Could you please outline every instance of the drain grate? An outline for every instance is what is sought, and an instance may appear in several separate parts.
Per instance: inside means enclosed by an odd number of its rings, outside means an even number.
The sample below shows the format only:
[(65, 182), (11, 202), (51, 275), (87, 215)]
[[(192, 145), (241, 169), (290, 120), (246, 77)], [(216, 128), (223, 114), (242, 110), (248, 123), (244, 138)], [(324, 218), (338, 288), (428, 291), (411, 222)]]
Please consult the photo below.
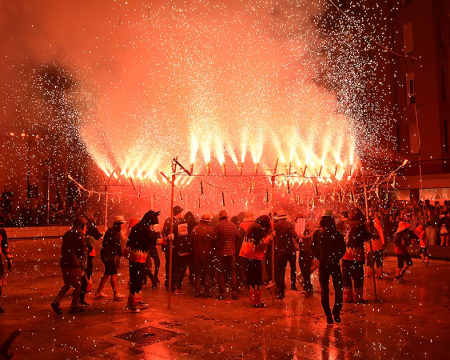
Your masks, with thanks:
[(118, 335), (115, 336), (115, 337), (132, 342), (144, 345), (149, 345), (163, 341), (169, 340), (178, 335), (178, 333), (171, 331), (151, 326), (143, 328)]

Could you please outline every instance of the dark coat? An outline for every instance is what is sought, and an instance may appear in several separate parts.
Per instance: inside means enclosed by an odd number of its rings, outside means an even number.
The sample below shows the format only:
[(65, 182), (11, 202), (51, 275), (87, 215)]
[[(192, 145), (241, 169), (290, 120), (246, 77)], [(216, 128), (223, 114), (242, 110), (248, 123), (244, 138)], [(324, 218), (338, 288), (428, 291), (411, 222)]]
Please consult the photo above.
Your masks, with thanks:
[(210, 225), (203, 223), (196, 225), (190, 234), (190, 241), (193, 245), (193, 249), (194, 259), (202, 259), (213, 255), (214, 251), (215, 242), (215, 238), (213, 229)]
[(114, 227), (107, 230), (104, 237), (102, 244), (101, 253), (101, 258), (103, 261), (114, 260), (116, 256), (122, 256), (121, 241), (120, 235), (120, 231), (117, 231)]
[(60, 266), (62, 267), (77, 268), (81, 267), (82, 258), (85, 253), (87, 253), (87, 249), (85, 240), (85, 236), (82, 231), (79, 227), (73, 227), (72, 229), (65, 233), (62, 239), (61, 251)]
[(297, 236), (293, 224), (286, 220), (281, 220), (274, 223), (274, 229), (276, 234), (275, 241), (275, 253), (282, 253), (295, 252), (294, 240)]
[(314, 257), (318, 259), (321, 264), (338, 264), (343, 257), (346, 251), (346, 247), (343, 235), (339, 231), (334, 232), (328, 231), (323, 228), (315, 231), (313, 235), (313, 240), (310, 249)]
[(132, 227), (127, 243), (126, 248), (127, 256), (131, 262), (144, 263), (146, 262), (147, 257), (150, 246), (155, 246), (156, 242), (159, 237), (159, 232), (157, 232), (150, 230), (149, 226), (144, 224), (142, 221)]

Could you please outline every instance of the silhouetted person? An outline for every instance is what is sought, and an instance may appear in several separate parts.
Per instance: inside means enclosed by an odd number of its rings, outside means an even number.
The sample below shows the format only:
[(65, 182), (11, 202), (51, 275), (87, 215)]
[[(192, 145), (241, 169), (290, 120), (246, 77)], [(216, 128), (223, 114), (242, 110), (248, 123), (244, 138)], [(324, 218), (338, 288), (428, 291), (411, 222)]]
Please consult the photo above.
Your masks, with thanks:
[[(313, 241), (310, 248), (312, 253), (319, 261), (319, 281), (321, 288), (321, 303), (327, 318), (327, 323), (332, 324), (334, 315), (334, 322), (341, 323), (340, 312), (343, 305), (343, 280), (339, 260), (344, 256), (346, 249), (344, 238), (342, 234), (337, 231), (331, 210), (324, 210), (320, 224), (321, 228), (313, 233)], [(333, 311), (331, 311), (329, 301), (329, 281), (331, 275), (335, 292), (335, 301)]]

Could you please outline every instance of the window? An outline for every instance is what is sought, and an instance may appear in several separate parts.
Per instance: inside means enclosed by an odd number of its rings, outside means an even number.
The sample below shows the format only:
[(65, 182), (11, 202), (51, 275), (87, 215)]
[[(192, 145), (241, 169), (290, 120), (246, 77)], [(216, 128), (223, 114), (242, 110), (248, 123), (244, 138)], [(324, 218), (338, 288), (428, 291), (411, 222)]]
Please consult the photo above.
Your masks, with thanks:
[(444, 68), (441, 68), (441, 80), (442, 94), (442, 98), (443, 100), (447, 100), (447, 76), (446, 72)]
[(448, 119), (444, 119), (444, 144), (445, 152), (448, 153), (450, 152), (449, 143), (449, 128)]
[(411, 105), (416, 103), (416, 92), (415, 79), (415, 75), (412, 71), (412, 73), (409, 73), (406, 77), (407, 100), (407, 105)]
[(417, 125), (416, 124), (413, 124), (409, 125), (409, 134), (410, 154), (417, 154), (419, 151), (419, 142), (417, 129)]
[(413, 35), (412, 22), (409, 22), (402, 26), (403, 32), (403, 46), (404, 54), (408, 54), (412, 52), (413, 50)]

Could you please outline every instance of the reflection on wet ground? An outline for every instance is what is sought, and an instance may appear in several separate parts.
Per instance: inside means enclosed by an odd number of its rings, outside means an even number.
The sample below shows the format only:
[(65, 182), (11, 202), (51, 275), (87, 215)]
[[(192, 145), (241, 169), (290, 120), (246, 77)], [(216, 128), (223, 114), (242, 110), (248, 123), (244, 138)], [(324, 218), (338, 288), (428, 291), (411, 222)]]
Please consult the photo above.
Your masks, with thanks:
[[(86, 299), (91, 305), (85, 314), (69, 314), (70, 295), (62, 302), (63, 316), (55, 315), (50, 307), (51, 299), (58, 291), (62, 281), (59, 268), (59, 239), (15, 241), (10, 244), (15, 255), (15, 271), (7, 277), (8, 285), (3, 288), (3, 306), (6, 312), (0, 315), (0, 339), (4, 339), (13, 329), (20, 328), (23, 332), (12, 347), (17, 359), (83, 358), (190, 359), (221, 358), (272, 359), (386, 359), (425, 358), (436, 359), (447, 358), (450, 350), (449, 263), (438, 261), (432, 262), (432, 268), (425, 268), (417, 258), (403, 285), (394, 285), (392, 281), (396, 263), (394, 258), (386, 258), (386, 278), (377, 281), (379, 302), (374, 301), (372, 279), (366, 279), (365, 296), (372, 302), (368, 305), (345, 304), (342, 314), (342, 325), (327, 326), (320, 304), (320, 295), (317, 278), (313, 276), (314, 296), (305, 300), (299, 292), (287, 291), (285, 301), (276, 300), (273, 306), (270, 290), (264, 290), (263, 298), (269, 306), (265, 309), (254, 309), (249, 304), (246, 291), (242, 290), (239, 301), (193, 298), (193, 288), (184, 283), (185, 295), (173, 296), (171, 310), (167, 309), (167, 293), (160, 288), (154, 290), (145, 285), (143, 298), (151, 307), (138, 314), (127, 312), (124, 302), (112, 301), (112, 293), (108, 284), (105, 291), (111, 298), (96, 300), (91, 293)], [(127, 293), (127, 266), (123, 266), (120, 282), (121, 292)], [(94, 264), (96, 268), (94, 287), (98, 284), (102, 269), (101, 261), (97, 257)], [(161, 279), (164, 271), (162, 263)]]

